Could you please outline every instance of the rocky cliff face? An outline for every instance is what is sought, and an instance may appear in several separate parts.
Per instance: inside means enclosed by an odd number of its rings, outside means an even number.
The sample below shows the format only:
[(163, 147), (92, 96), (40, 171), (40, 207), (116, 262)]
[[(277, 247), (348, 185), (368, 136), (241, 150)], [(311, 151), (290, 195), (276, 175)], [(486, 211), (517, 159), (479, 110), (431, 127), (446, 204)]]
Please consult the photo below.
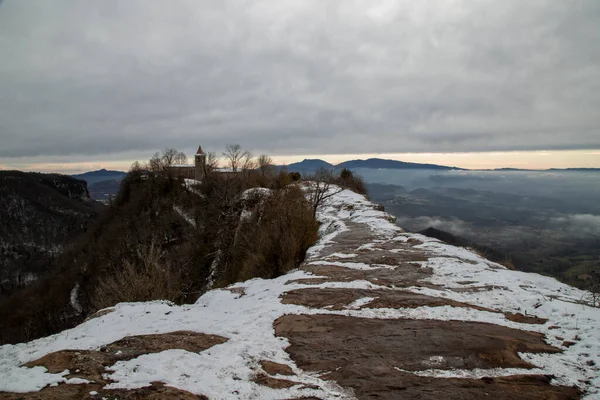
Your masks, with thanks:
[(548, 277), (509, 270), (463, 248), (451, 246), (422, 235), (406, 233), (389, 221), (391, 217), (361, 196), (345, 190), (330, 198), (318, 214), (321, 224), (321, 240), (311, 248), (301, 268), (273, 280), (254, 279), (205, 293), (195, 304), (177, 306), (167, 302), (123, 303), (104, 309), (74, 329), (28, 343), (0, 347), (0, 389), (8, 399), (103, 398), (201, 398), (234, 399), (485, 399), (598, 399), (600, 394), (600, 309), (589, 306), (585, 300), (589, 294)]
[(62, 175), (54, 174), (27, 173), (16, 171), (0, 171), (0, 297), (4, 296), (15, 289), (35, 281), (46, 272), (55, 257), (76, 237), (85, 231), (88, 224), (98, 213), (99, 205), (90, 199), (86, 182)]

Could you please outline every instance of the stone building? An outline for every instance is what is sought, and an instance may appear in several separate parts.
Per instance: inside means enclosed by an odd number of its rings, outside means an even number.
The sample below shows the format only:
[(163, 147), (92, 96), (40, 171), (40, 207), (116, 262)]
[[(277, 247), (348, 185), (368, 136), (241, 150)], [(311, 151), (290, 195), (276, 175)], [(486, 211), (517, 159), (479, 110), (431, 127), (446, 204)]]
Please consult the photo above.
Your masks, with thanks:
[(205, 177), (206, 173), (206, 154), (203, 150), (200, 145), (194, 157), (194, 164), (176, 165), (172, 165), (168, 167), (168, 172), (174, 176), (180, 176), (187, 179), (201, 180)]

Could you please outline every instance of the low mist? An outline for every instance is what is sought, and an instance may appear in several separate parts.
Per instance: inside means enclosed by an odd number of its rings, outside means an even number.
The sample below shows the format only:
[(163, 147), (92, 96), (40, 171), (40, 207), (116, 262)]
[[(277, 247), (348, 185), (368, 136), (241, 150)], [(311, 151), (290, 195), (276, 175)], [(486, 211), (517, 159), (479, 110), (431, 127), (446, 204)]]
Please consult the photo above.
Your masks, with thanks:
[(430, 228), (441, 230), (468, 240), (474, 244), (486, 246), (503, 253), (521, 270), (551, 274), (572, 284), (585, 287), (586, 274), (600, 269), (600, 172), (560, 171), (438, 171), (373, 170), (363, 169), (355, 171), (363, 176), (368, 184), (371, 197), (386, 206), (386, 210), (397, 217), (397, 223), (406, 230), (417, 232)]

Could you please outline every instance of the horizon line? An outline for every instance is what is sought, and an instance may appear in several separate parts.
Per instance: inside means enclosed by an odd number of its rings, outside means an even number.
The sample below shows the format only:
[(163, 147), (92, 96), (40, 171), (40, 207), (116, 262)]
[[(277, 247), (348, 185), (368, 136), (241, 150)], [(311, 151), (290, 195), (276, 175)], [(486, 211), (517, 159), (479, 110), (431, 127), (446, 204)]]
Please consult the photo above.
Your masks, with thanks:
[[(600, 149), (588, 150), (558, 150), (463, 152), (417, 153), (378, 153), (312, 154), (279, 155), (271, 156), (274, 164), (283, 166), (307, 160), (321, 160), (335, 166), (347, 161), (366, 160), (373, 158), (421, 164), (430, 164), (466, 170), (480, 170), (513, 169), (530, 170), (569, 169), (600, 168)], [(9, 170), (49, 172), (68, 174), (74, 174), (103, 169), (128, 171), (132, 163), (137, 160), (142, 162), (149, 157), (144, 150), (137, 152), (126, 152), (95, 156), (83, 155), (61, 156), (47, 156), (8, 158), (0, 158), (0, 170)], [(194, 160), (191, 152), (187, 159)], [(259, 154), (269, 153), (261, 151)]]

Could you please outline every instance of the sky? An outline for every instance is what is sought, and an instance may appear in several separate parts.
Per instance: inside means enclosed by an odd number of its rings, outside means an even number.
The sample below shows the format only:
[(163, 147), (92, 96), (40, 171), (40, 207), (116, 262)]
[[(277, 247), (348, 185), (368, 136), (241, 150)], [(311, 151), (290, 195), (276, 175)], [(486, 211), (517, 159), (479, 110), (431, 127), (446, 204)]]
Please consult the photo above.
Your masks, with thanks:
[(472, 168), (518, 167), (529, 168), (566, 167), (600, 167), (600, 4), (597, 0), (550, 1), (476, 0), (255, 0), (171, 0), (106, 0), (94, 2), (79, 0), (0, 0), (0, 168), (74, 173), (100, 166), (126, 170), (132, 161), (148, 159), (159, 148), (174, 147), (192, 155), (199, 144), (217, 153), (230, 143), (237, 143), (257, 154), (266, 153), (286, 164), (306, 158), (324, 158), (332, 162), (375, 156)]

